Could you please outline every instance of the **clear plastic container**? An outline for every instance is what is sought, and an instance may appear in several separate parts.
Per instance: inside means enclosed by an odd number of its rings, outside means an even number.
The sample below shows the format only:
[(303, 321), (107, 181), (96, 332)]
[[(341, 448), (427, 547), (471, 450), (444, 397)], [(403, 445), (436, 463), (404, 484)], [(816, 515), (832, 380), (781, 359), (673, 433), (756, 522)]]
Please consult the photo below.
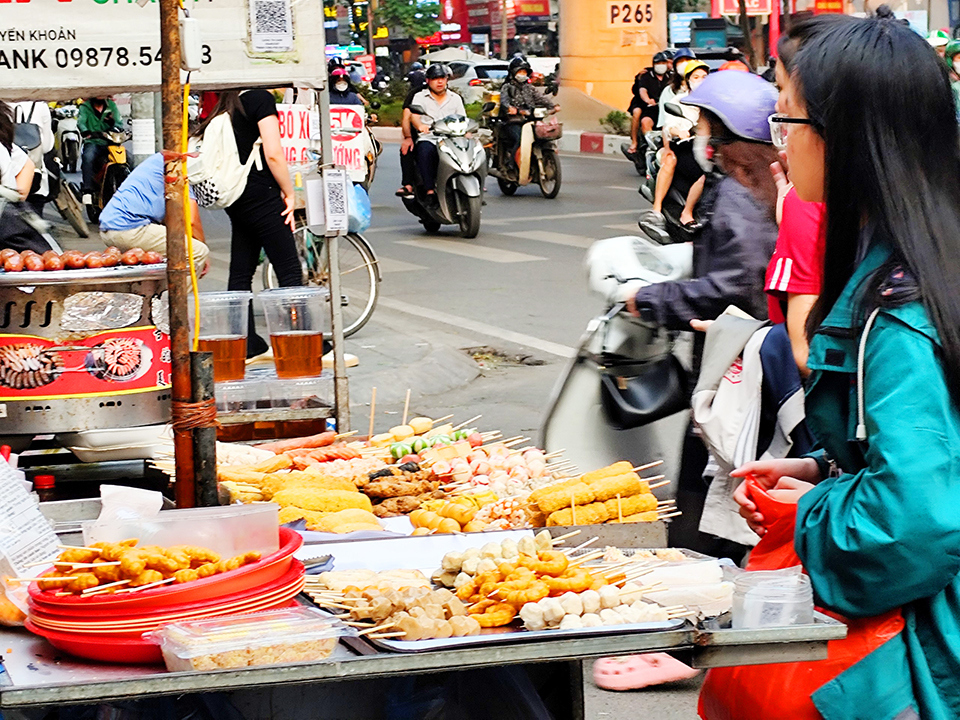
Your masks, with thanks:
[[(220, 382), (216, 383), (214, 392), (217, 411), (219, 415), (238, 413), (256, 410), (259, 402), (269, 395), (262, 382), (255, 380), (242, 380), (230, 382)], [(223, 442), (229, 442), (250, 440), (254, 438), (255, 423), (234, 424), (225, 425), (217, 429), (217, 439)]]
[[(271, 408), (311, 409), (332, 408), (334, 404), (334, 387), (333, 374), (327, 370), (315, 377), (299, 378), (278, 378), (270, 383)], [(315, 419), (278, 422), (278, 437), (293, 437), (317, 434), (326, 431), (326, 419), (321, 417)]]
[(174, 672), (196, 670), (202, 671), (293, 663), (314, 662), (330, 658), (340, 637), (357, 635), (356, 631), (315, 608), (298, 607), (223, 618), (183, 622), (166, 625), (143, 637), (160, 645), (167, 669)]
[(322, 369), (322, 355), (323, 333), (328, 331), (329, 321), (329, 291), (325, 288), (305, 286), (267, 290), (258, 294), (263, 305), (278, 377), (308, 377), (320, 375)]
[(199, 350), (213, 352), (215, 382), (219, 382), (244, 379), (249, 310), (253, 296), (252, 292), (236, 291), (199, 293), (200, 309)]
[(82, 524), (85, 545), (95, 542), (117, 542), (129, 538), (138, 538), (141, 545), (157, 545), (164, 547), (179, 545), (196, 545), (210, 549), (224, 557), (231, 557), (251, 551), (257, 551), (264, 555), (272, 554), (279, 549), (278, 520), (279, 507), (271, 503), (248, 504), (163, 511), (153, 518), (133, 517), (116, 519), (101, 525), (92, 520)]
[(745, 572), (737, 576), (734, 583), (732, 614), (732, 627), (737, 628), (756, 628), (811, 624), (814, 618), (813, 594), (809, 578), (795, 569), (790, 570)]

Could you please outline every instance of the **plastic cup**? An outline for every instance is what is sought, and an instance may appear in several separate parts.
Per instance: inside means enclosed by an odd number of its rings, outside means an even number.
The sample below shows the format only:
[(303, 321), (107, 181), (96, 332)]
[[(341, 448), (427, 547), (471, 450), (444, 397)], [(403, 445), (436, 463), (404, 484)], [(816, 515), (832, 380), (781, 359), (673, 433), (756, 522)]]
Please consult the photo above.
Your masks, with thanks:
[(246, 350), (248, 328), (249, 308), (253, 296), (252, 292), (234, 291), (226, 292), (208, 292), (199, 294), (200, 310), (199, 350), (213, 352), (214, 372), (215, 382), (243, 380), (245, 372)]
[(326, 330), (330, 312), (327, 305), (328, 289), (316, 287), (291, 287), (263, 291), (259, 296), (263, 304), (277, 375), (282, 378), (319, 376), (322, 371), (323, 335)]

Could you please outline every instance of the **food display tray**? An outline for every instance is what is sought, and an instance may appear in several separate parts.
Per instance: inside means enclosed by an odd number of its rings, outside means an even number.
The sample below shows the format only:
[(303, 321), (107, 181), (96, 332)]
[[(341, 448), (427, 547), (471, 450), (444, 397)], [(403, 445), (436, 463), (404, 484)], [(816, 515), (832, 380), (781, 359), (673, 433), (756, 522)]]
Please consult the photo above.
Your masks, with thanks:
[(415, 653), (495, 645), (560, 640), (582, 637), (618, 636), (623, 634), (646, 633), (677, 630), (685, 626), (686, 620), (678, 619), (659, 622), (651, 622), (582, 628), (529, 631), (515, 627), (490, 628), (481, 631), (480, 635), (409, 641), (387, 638), (380, 639), (366, 638), (370, 643), (382, 649), (400, 653)]

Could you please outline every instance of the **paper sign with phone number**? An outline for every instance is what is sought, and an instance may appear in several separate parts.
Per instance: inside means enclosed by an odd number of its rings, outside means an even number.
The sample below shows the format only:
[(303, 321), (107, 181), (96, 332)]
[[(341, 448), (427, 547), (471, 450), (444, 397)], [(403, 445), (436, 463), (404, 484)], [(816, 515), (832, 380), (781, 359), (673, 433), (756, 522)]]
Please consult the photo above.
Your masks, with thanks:
[(626, 28), (632, 28), (653, 25), (655, 17), (655, 6), (653, 2), (611, 2), (607, 2), (607, 23), (609, 27)]

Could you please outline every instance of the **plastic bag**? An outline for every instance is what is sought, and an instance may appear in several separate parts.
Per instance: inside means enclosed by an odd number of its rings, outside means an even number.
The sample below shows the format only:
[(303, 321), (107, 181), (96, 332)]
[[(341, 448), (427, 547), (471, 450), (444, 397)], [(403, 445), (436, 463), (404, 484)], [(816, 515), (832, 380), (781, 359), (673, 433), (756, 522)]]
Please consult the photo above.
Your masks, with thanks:
[[(900, 610), (896, 609), (878, 617), (850, 620), (821, 608), (815, 609), (848, 624), (847, 638), (828, 642), (828, 658), (822, 661), (719, 668), (708, 670), (699, 698), (698, 714), (705, 720), (818, 720), (822, 718), (810, 698), (813, 693), (901, 631), (904, 624)], [(778, 502), (748, 477), (748, 492), (766, 521), (766, 532), (750, 555), (746, 570), (774, 570), (801, 565), (793, 544), (797, 505)]]
[(348, 230), (352, 233), (359, 233), (368, 229), (371, 223), (372, 215), (371, 203), (368, 195), (361, 185), (347, 184), (352, 190), (349, 190), (348, 207), (349, 217)]

